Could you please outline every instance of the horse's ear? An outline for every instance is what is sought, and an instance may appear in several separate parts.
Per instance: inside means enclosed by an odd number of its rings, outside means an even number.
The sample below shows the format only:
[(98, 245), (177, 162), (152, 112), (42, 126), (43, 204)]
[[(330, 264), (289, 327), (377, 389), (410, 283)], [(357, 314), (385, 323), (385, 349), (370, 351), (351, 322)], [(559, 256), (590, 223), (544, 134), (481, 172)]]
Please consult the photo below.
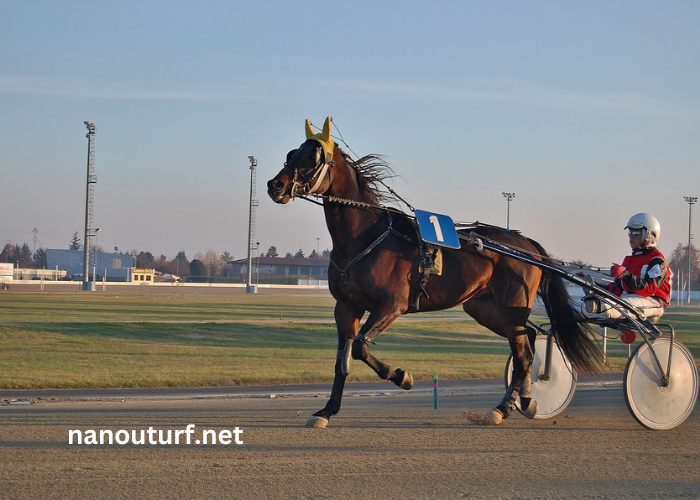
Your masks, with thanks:
[(321, 140), (324, 142), (328, 143), (332, 142), (331, 137), (331, 118), (327, 117), (324, 124), (323, 130), (321, 136)]
[(332, 158), (334, 147), (334, 143), (331, 137), (331, 118), (327, 117), (325, 121), (322, 133), (314, 134), (309, 120), (306, 120), (306, 138), (319, 142), (322, 146), (326, 154), (326, 156)]

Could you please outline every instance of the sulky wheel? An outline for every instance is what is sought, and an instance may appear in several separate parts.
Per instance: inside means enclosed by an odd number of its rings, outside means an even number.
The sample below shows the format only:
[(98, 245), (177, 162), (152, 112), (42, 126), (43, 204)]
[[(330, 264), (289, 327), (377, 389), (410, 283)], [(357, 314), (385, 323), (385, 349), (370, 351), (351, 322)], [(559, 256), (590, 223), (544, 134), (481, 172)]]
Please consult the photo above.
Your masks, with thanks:
[[(532, 367), (532, 397), (537, 403), (537, 412), (534, 418), (541, 419), (552, 418), (566, 409), (573, 398), (576, 389), (577, 375), (575, 370), (564, 356), (554, 341), (552, 345), (552, 356), (549, 380), (544, 380), (545, 360), (548, 340), (544, 337), (538, 337), (535, 342), (535, 352)], [(513, 362), (511, 354), (508, 359), (505, 370), (505, 383), (508, 388), (512, 376)], [(520, 409), (517, 401), (516, 406)]]
[(654, 430), (665, 430), (674, 428), (684, 422), (692, 412), (696, 402), (698, 393), (698, 372), (693, 357), (686, 347), (674, 340), (672, 349), (669, 337), (658, 337), (649, 341), (661, 364), (663, 371), (667, 370), (669, 353), (671, 357), (671, 366), (668, 385), (664, 385), (662, 376), (647, 343), (641, 343), (627, 362), (624, 377), (624, 390), (626, 403), (634, 418), (644, 427)]

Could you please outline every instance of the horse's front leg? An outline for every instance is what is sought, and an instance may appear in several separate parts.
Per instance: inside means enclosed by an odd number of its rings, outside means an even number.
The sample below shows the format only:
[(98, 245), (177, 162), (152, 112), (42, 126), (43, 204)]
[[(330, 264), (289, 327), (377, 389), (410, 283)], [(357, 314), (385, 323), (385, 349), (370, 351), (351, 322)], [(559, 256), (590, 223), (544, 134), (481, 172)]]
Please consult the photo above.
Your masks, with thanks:
[(351, 352), (351, 345), (358, 331), (360, 321), (365, 311), (353, 304), (337, 302), (335, 308), (334, 315), (337, 328), (338, 342), (337, 356), (335, 366), (335, 375), (330, 398), (324, 408), (311, 416), (306, 423), (306, 427), (323, 428), (327, 427), (331, 416), (337, 414), (340, 409), (345, 382), (350, 370)]
[(390, 380), (403, 389), (410, 390), (413, 385), (413, 378), (411, 374), (400, 368), (392, 369), (390, 365), (379, 360), (369, 352), (369, 343), (389, 327), (389, 326), (401, 313), (398, 308), (391, 308), (387, 307), (377, 309), (372, 311), (360, 332), (355, 338), (352, 344), (352, 357), (362, 361), (375, 371), (383, 380)]
[(528, 327), (523, 331), (514, 332), (514, 336), (508, 338), (513, 358), (513, 370), (511, 381), (501, 402), (487, 414), (486, 418), (494, 424), (499, 425), (503, 419), (508, 417), (515, 407), (516, 400), (520, 395), (521, 403), (521, 413), (528, 418), (534, 418), (537, 407), (536, 402), (531, 399), (531, 369), (534, 356), (531, 342), (534, 346), (534, 331)]

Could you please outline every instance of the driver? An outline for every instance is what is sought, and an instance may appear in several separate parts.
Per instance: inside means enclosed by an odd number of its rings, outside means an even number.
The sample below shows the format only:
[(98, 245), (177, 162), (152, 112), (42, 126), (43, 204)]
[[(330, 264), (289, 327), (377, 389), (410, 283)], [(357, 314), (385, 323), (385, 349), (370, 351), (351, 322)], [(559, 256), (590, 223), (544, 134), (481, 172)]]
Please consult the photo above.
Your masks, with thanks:
[[(633, 253), (625, 257), (621, 264), (614, 263), (610, 269), (610, 274), (615, 280), (606, 287), (611, 292), (624, 299), (633, 306), (643, 311), (646, 317), (660, 317), (670, 302), (672, 272), (668, 268), (665, 257), (656, 247), (660, 234), (660, 224), (653, 215), (646, 213), (639, 213), (632, 216), (625, 227), (628, 231), (629, 243)], [(584, 298), (585, 312), (615, 319), (623, 317), (619, 311), (591, 295)]]

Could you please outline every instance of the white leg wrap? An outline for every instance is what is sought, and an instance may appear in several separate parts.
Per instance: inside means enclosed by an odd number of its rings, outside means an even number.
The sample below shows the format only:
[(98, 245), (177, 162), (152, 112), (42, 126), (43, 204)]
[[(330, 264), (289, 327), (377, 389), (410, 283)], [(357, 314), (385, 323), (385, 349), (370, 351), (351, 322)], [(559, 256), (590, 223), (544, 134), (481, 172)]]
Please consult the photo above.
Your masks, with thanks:
[(345, 348), (337, 352), (337, 357), (341, 364), (341, 371), (344, 376), (348, 376), (350, 372), (350, 367), (352, 359), (351, 356), (351, 352), (352, 344), (353, 340), (347, 340), (346, 343)]

